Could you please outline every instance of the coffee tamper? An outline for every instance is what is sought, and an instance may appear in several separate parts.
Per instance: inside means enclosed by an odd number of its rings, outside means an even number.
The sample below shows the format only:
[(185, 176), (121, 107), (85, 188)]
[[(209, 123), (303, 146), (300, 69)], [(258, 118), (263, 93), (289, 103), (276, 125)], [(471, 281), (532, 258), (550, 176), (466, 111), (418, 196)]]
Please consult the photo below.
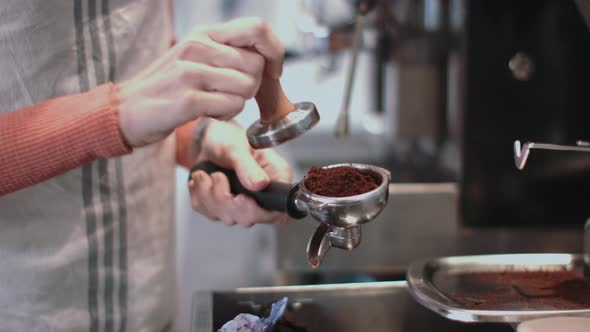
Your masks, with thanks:
[(316, 107), (312, 102), (301, 102), (293, 104), (286, 96), (283, 91), (279, 80), (267, 79), (263, 79), (261, 86), (255, 98), (260, 111), (260, 119), (253, 123), (247, 130), (246, 135), (251, 146), (255, 149), (260, 149), (272, 147), (297, 137), (311, 128), (319, 121), (320, 117)]

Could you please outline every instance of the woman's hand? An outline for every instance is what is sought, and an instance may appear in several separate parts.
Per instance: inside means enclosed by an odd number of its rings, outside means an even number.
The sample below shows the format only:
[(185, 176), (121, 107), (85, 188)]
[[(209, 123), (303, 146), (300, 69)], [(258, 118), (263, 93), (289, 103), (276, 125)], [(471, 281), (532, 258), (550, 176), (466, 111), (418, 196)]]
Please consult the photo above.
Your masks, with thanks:
[[(264, 189), (271, 181), (291, 182), (291, 170), (287, 162), (274, 151), (270, 149), (258, 150), (253, 150), (247, 142), (244, 130), (233, 124), (219, 121), (211, 121), (204, 136), (199, 160), (208, 160), (224, 168), (235, 170), (239, 180), (248, 190), (257, 191)], [(213, 220), (221, 220), (228, 225), (238, 224), (245, 227), (250, 227), (257, 223), (282, 223), (288, 220), (287, 214), (267, 211), (259, 207), (251, 197), (242, 194), (235, 196), (230, 192), (230, 185), (226, 176), (219, 172), (209, 175), (202, 171), (195, 171), (189, 183), (192, 208)]]
[(200, 116), (207, 116), (219, 119), (231, 119), (243, 109), (245, 101), (255, 96), (260, 86), (263, 75), (276, 79), (280, 77), (282, 70), (284, 50), (282, 45), (263, 20), (256, 18), (243, 18), (226, 23), (208, 26), (196, 29), (161, 57), (133, 78), (119, 85), (119, 116), (121, 131), (129, 145), (137, 147), (156, 142), (166, 137), (178, 126)]

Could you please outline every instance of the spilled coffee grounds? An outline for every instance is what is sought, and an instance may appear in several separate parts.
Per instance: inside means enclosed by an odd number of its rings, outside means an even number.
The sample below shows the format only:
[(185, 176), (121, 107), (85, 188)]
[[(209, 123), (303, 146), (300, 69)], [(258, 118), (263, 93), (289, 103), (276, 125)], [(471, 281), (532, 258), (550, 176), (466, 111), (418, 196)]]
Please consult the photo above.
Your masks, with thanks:
[(480, 272), (466, 273), (453, 276), (456, 289), (449, 295), (452, 299), (466, 308), (482, 310), (563, 310), (590, 309), (590, 284), (581, 274), (574, 271), (508, 271), (504, 272)]
[(315, 194), (332, 197), (342, 197), (358, 195), (368, 192), (378, 187), (378, 184), (372, 176), (363, 173), (354, 168), (345, 166), (341, 167), (327, 168), (314, 167), (310, 169), (306, 176), (304, 184), (306, 188)]

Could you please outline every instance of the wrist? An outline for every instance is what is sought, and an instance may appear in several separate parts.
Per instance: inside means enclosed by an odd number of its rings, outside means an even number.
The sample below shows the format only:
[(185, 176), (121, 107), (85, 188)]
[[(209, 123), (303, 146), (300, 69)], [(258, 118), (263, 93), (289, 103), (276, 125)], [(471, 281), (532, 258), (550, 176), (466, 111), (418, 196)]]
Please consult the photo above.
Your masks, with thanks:
[(202, 158), (203, 154), (203, 148), (206, 135), (208, 130), (210, 126), (215, 120), (208, 117), (202, 117), (197, 123), (194, 129), (192, 138), (193, 136), (191, 147), (191, 153), (192, 159), (195, 163), (199, 162)]
[(111, 82), (107, 83), (110, 88), (109, 99), (113, 109), (115, 110), (116, 118), (115, 116), (117, 126), (122, 143), (132, 150), (132, 146), (129, 142), (123, 130), (122, 123), (122, 106), (121, 97), (120, 86)]
[(135, 137), (133, 127), (133, 122), (130, 117), (130, 101), (132, 92), (127, 82), (117, 84), (113, 84), (113, 99), (115, 99), (118, 106), (118, 114), (119, 126), (122, 136), (124, 140), (127, 145), (135, 147), (139, 145), (139, 140)]

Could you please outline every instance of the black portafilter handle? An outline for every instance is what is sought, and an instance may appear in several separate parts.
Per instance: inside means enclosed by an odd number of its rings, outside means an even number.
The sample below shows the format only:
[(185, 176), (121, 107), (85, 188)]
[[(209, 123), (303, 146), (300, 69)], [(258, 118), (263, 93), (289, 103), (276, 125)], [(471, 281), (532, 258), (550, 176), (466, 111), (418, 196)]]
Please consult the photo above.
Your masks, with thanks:
[(237, 175), (233, 170), (225, 169), (209, 161), (205, 161), (199, 163), (192, 168), (188, 180), (190, 181), (194, 172), (200, 170), (210, 175), (215, 172), (220, 172), (226, 175), (229, 181), (231, 193), (235, 195), (240, 194), (245, 194), (253, 198), (259, 206), (267, 210), (285, 212), (292, 218), (299, 219), (305, 217), (308, 213), (297, 208), (295, 204), (295, 195), (298, 190), (298, 185), (275, 181), (271, 181), (269, 185), (264, 189), (260, 191), (252, 191), (244, 187), (239, 180)]

